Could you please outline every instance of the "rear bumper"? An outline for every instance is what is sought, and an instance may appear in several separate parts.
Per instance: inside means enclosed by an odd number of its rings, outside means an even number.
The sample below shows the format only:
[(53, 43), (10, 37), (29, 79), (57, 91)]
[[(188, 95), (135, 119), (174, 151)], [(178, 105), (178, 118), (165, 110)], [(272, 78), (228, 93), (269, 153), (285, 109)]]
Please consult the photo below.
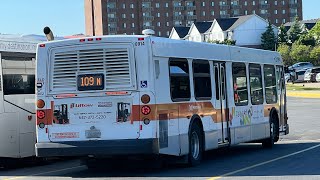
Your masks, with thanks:
[(154, 154), (158, 153), (158, 139), (131, 139), (129, 140), (114, 140), (92, 141), (83, 141), (61, 142), (39, 143), (35, 144), (36, 152), (36, 156), (41, 157), (47, 157), (80, 156), (86, 156), (91, 155), (98, 156), (121, 155), (131, 155)]

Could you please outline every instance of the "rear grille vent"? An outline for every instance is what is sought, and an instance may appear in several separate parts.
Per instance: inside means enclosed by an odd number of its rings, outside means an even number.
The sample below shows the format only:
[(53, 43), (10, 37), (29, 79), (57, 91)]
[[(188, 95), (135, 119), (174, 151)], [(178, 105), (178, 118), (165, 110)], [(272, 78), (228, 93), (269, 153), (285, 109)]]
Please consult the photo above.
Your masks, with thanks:
[(53, 52), (52, 85), (51, 91), (77, 91), (77, 74), (87, 74), (104, 73), (105, 77), (105, 90), (110, 90), (127, 89), (129, 90), (134, 88), (133, 76), (132, 69), (135, 66), (131, 64), (133, 62), (129, 60), (132, 59), (129, 52), (129, 48), (107, 48), (79, 49), (72, 51), (68, 51), (58, 50)]

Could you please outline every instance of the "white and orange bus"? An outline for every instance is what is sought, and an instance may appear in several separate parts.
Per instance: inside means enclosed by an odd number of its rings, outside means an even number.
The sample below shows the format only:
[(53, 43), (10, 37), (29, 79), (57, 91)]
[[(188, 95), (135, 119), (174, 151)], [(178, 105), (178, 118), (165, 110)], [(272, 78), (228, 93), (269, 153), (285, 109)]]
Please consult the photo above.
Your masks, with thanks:
[(120, 35), (116, 36), (89, 37), (77, 39), (47, 42), (38, 45), (37, 56), (37, 135), (36, 154), (40, 157), (63, 156), (80, 156), (94, 158), (108, 157), (115, 155), (163, 155), (184, 156), (191, 165), (198, 164), (202, 158), (202, 152), (222, 147), (234, 145), (245, 142), (261, 142), (264, 147), (270, 147), (279, 139), (279, 135), (289, 134), (289, 127), (287, 122), (285, 80), (284, 80), (283, 63), (279, 54), (275, 52), (231, 46), (175, 40), (143, 35), (133, 36)]

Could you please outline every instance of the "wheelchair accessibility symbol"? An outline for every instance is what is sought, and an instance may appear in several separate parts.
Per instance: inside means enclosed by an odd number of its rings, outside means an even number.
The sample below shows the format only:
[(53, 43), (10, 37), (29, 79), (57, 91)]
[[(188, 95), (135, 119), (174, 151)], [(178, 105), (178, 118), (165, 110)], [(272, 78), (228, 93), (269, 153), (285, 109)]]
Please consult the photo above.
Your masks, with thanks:
[(147, 81), (140, 81), (140, 87), (143, 88), (148, 88)]

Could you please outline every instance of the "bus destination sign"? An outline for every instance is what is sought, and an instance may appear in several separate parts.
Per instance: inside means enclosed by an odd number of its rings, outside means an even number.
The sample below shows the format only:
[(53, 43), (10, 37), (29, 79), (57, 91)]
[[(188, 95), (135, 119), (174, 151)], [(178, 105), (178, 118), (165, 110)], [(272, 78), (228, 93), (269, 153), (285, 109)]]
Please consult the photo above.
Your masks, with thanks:
[(103, 90), (104, 88), (104, 74), (80, 74), (82, 75), (78, 75), (77, 82), (78, 86), (78, 90), (81, 91), (98, 90)]

